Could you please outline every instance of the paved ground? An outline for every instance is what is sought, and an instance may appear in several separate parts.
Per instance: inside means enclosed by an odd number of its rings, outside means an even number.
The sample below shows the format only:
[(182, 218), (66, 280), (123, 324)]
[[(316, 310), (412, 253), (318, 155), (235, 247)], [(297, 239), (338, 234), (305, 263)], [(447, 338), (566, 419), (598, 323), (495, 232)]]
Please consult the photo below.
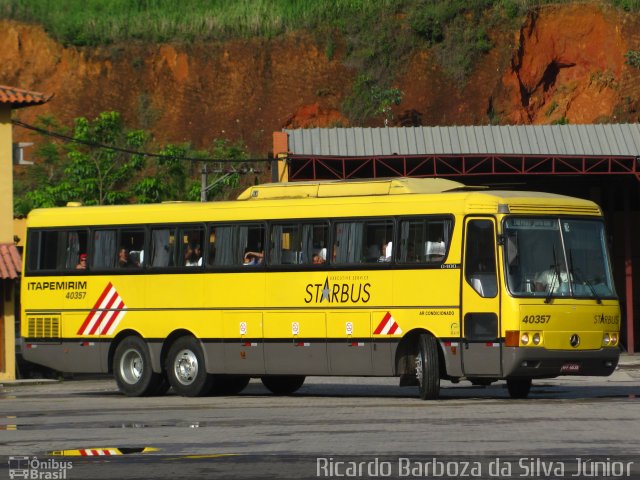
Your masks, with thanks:
[[(588, 460), (602, 454), (611, 461), (634, 461), (635, 474), (640, 478), (640, 358), (625, 357), (612, 377), (567, 377), (535, 383), (529, 400), (510, 400), (503, 382), (486, 388), (443, 382), (442, 400), (426, 402), (417, 399), (415, 388), (397, 388), (397, 379), (310, 377), (298, 394), (290, 397), (274, 397), (255, 379), (240, 396), (190, 399), (171, 395), (153, 398), (129, 398), (119, 394), (112, 379), (88, 379), (57, 382), (14, 382), (0, 386), (0, 479), (9, 478), (8, 457), (27, 456), (40, 473), (64, 472), (67, 478), (300, 478), (335, 477), (342, 472), (340, 461), (363, 461), (370, 469), (388, 460), (392, 476), (424, 477), (424, 465), (432, 461), (481, 462), (486, 476), (491, 463), (502, 457), (521, 470), (511, 472), (513, 477), (523, 474), (522, 468), (532, 465), (528, 478), (552, 478), (560, 475), (536, 475), (535, 465), (576, 467), (577, 458)], [(78, 449), (119, 448), (127, 455), (95, 458), (48, 456), (53, 450), (79, 454)], [(402, 470), (398, 462), (405, 457), (417, 460), (418, 470)], [(72, 469), (62, 470), (63, 462), (71, 462)], [(377, 477), (370, 471), (357, 478)], [(157, 450), (134, 454), (145, 447)]]

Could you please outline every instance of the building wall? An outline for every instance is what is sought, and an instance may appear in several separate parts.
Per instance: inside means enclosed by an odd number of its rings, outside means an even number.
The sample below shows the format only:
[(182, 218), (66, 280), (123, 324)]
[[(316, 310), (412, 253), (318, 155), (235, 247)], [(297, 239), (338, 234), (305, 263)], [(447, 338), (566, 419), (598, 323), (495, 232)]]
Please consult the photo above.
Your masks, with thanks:
[[(11, 108), (7, 105), (0, 105), (0, 243), (13, 243), (14, 228), (13, 223), (13, 182), (12, 159), (12, 139)], [(15, 324), (13, 291), (10, 295), (6, 295), (6, 289), (14, 288), (5, 280), (0, 280), (0, 300), (3, 304), (0, 310), (0, 380), (10, 380), (15, 378)]]

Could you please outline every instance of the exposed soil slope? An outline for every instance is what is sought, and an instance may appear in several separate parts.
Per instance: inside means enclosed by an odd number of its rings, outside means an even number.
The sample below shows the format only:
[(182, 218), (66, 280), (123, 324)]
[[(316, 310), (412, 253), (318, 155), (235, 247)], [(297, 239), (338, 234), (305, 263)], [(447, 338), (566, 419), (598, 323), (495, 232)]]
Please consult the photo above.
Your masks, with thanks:
[[(254, 153), (264, 154), (271, 149), (271, 133), (285, 127), (303, 127), (349, 125), (340, 107), (357, 73), (344, 65), (344, 52), (337, 50), (330, 60), (310, 35), (301, 33), (278, 38), (188, 45), (121, 45), (92, 49), (64, 48), (36, 26), (0, 21), (0, 83), (56, 94), (48, 105), (19, 112), (20, 118), (30, 123), (39, 114), (51, 113), (66, 123), (80, 115), (92, 116), (109, 109), (121, 111), (130, 124), (150, 129), (161, 142), (190, 142), (197, 147), (208, 147), (214, 138), (242, 139)], [(640, 24), (638, 17), (593, 3), (545, 7), (530, 15), (517, 32), (493, 33), (494, 49), (481, 59), (465, 87), (456, 86), (440, 69), (431, 50), (416, 51), (397, 77), (397, 85), (404, 93), (403, 101), (394, 111), (397, 125), (433, 125), (506, 123), (588, 123), (602, 121), (637, 121), (637, 100), (640, 95), (640, 71), (624, 64), (625, 52), (640, 48)], [(26, 132), (15, 131), (18, 137), (27, 138)]]

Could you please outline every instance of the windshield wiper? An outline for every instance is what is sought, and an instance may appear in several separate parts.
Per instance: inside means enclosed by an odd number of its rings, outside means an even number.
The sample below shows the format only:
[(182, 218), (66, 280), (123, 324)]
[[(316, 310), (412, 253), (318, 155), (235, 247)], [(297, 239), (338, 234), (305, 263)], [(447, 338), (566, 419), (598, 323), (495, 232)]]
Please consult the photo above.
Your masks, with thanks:
[(551, 266), (553, 269), (553, 276), (549, 285), (549, 289), (546, 297), (544, 302), (547, 304), (551, 302), (552, 297), (553, 293), (553, 289), (555, 288), (555, 284), (556, 278), (560, 281), (560, 272), (558, 267), (556, 254), (555, 245), (553, 245), (553, 265)]
[[(574, 270), (572, 256), (572, 251), (573, 250), (569, 249), (569, 270), (572, 277), (577, 281), (582, 281), (590, 290), (593, 296), (596, 300), (598, 304), (602, 304), (602, 301), (600, 297), (597, 293), (591, 282), (587, 278), (582, 276), (583, 275), (578, 275), (578, 270)], [(579, 280), (578, 278), (579, 277), (583, 280)]]

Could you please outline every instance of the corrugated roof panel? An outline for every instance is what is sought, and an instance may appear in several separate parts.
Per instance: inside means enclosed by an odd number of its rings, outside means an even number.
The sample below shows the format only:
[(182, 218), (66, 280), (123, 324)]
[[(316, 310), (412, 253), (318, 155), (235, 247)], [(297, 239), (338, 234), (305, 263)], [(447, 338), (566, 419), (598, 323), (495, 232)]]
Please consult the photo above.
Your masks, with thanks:
[(475, 150), (479, 153), (486, 153), (487, 149), (486, 141), (484, 135), (482, 128), (475, 128), (473, 129), (475, 136), (476, 143), (475, 148)]
[(418, 153), (424, 152), (428, 150), (427, 149), (425, 141), (424, 129), (418, 127), (414, 127), (414, 133), (416, 144), (416, 149)]
[(514, 126), (508, 126), (506, 129), (509, 142), (505, 144), (505, 148), (508, 148), (517, 154), (521, 153), (522, 149), (516, 127)]
[[(640, 129), (635, 128), (631, 128), (634, 126), (632, 125), (627, 125), (627, 132), (624, 137), (631, 138), (634, 147), (634, 151), (639, 152), (640, 152)], [(636, 155), (640, 156), (640, 155), (636, 154)]]
[(571, 152), (578, 153), (581, 149), (579, 141), (579, 138), (575, 129), (571, 129), (564, 131), (560, 128), (556, 128), (555, 131), (557, 135), (562, 137), (565, 146), (566, 152)]
[(462, 135), (464, 135), (464, 131), (463, 127), (459, 127), (455, 126), (456, 127), (452, 127), (452, 133), (450, 138), (452, 153), (457, 154), (461, 153), (462, 149), (461, 144)]
[(640, 131), (631, 127), (630, 125), (619, 125), (620, 129), (620, 133), (625, 141), (625, 150), (630, 151), (640, 151)]
[(424, 127), (397, 128), (393, 127), (377, 128), (284, 130), (289, 134), (289, 145), (291, 153), (302, 155), (364, 156), (387, 155), (477, 154), (542, 155), (640, 156), (640, 124), (604, 125), (592, 125), (512, 126)]
[(590, 141), (589, 136), (587, 129), (585, 125), (577, 125), (576, 128), (580, 144), (580, 149), (581, 147), (580, 153), (584, 155), (593, 155), (594, 150), (593, 149)]
[(616, 143), (620, 151), (630, 151), (633, 147), (633, 137), (629, 135), (624, 134), (622, 126), (618, 124), (614, 124), (616, 125), (611, 125), (613, 134), (616, 139)]

